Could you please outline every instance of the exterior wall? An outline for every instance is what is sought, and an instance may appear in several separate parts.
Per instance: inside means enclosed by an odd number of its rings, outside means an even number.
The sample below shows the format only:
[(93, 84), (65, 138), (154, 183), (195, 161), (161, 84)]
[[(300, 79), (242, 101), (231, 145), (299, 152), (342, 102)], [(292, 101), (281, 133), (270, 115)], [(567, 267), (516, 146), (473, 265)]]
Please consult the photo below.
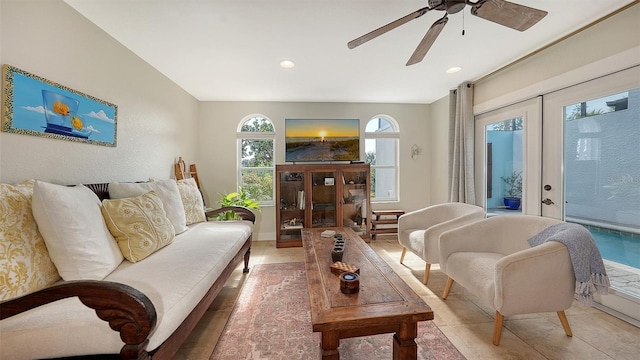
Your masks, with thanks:
[(0, 29), (1, 61), (47, 79), (112, 103), (118, 105), (117, 128), (117, 147), (108, 147), (0, 132), (0, 181), (10, 183), (33, 178), (64, 184), (115, 181), (137, 181), (152, 178), (166, 179), (173, 176), (173, 164), (178, 155), (191, 162), (197, 161), (197, 121), (198, 101), (60, 0), (50, 1), (24, 0), (2, 0)]
[[(238, 148), (236, 134), (238, 123), (249, 114), (262, 114), (273, 122), (276, 130), (275, 157), (277, 164), (284, 163), (284, 118), (359, 118), (361, 127), (361, 157), (364, 157), (364, 127), (372, 117), (382, 114), (389, 115), (398, 122), (400, 133), (399, 164), (400, 174), (400, 201), (372, 205), (373, 209), (394, 209), (398, 208), (408, 211), (423, 207), (431, 202), (429, 191), (432, 175), (431, 170), (432, 166), (428, 151), (423, 151), (423, 155), (411, 159), (411, 147), (414, 143), (423, 149), (430, 149), (431, 120), (429, 114), (429, 105), (392, 104), (268, 102), (202, 102), (200, 106), (199, 135), (199, 146), (200, 160), (198, 164), (198, 170), (201, 175), (205, 196), (213, 208), (220, 194), (236, 190), (237, 173), (236, 168)], [(263, 207), (262, 212), (257, 214), (256, 229), (258, 240), (275, 240), (275, 213), (273, 207)]]
[[(567, 152), (565, 156), (566, 186), (566, 216), (606, 222), (632, 228), (640, 229), (640, 143), (637, 136), (640, 132), (640, 88), (629, 92), (628, 109), (587, 117), (566, 122), (565, 134)], [(584, 156), (578, 156), (577, 144), (581, 141), (589, 140), (593, 141), (593, 146)], [(629, 156), (620, 156), (625, 153)]]

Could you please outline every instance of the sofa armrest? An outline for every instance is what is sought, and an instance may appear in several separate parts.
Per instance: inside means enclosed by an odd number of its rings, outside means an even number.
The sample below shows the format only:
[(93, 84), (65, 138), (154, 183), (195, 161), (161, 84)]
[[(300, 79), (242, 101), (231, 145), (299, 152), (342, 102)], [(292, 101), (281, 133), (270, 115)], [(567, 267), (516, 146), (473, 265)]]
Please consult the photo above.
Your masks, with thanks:
[(458, 217), (457, 217), (429, 227), (425, 233), (425, 237), (433, 238), (437, 242), (442, 234), (447, 231), (452, 230), (471, 223), (481, 220), (485, 218), (484, 212), (474, 212), (476, 213), (471, 213)]
[(66, 298), (76, 297), (86, 306), (94, 310), (99, 318), (109, 323), (111, 329), (120, 333), (120, 337), (125, 344), (121, 350), (121, 356), (125, 359), (143, 359), (149, 356), (145, 350), (150, 332), (156, 326), (157, 316), (155, 308), (147, 296), (130, 286), (118, 283), (105, 281), (68, 281), (10, 300), (0, 303), (0, 320), (8, 318), (34, 308)]
[(205, 211), (205, 215), (207, 219), (218, 214), (223, 213), (227, 211), (235, 211), (242, 219), (250, 222), (255, 223), (255, 214), (249, 209), (245, 207), (237, 206), (229, 206), (211, 210)]
[(423, 208), (418, 210), (417, 210), (406, 213), (402, 215), (398, 218), (398, 228), (403, 229), (425, 229), (431, 225), (433, 221), (433, 215), (434, 210), (430, 208)]
[(566, 246), (559, 242), (552, 241), (505, 256), (496, 263), (495, 270), (495, 308), (505, 316), (527, 312), (538, 312), (559, 311), (568, 309), (571, 305), (575, 288), (575, 277), (569, 254)]

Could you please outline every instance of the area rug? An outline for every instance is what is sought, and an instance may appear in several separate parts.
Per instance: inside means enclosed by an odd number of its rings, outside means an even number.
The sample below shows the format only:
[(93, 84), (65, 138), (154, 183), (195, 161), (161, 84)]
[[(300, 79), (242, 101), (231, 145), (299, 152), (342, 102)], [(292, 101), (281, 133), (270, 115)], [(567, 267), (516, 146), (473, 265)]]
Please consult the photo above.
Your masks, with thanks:
[[(297, 359), (304, 360), (320, 358), (320, 334), (312, 331), (310, 308), (306, 280), (305, 267), (303, 263), (260, 264), (254, 266), (240, 293), (227, 324), (210, 358), (211, 360), (286, 359)], [(344, 360), (367, 360), (392, 359), (392, 334), (378, 335), (340, 340), (340, 358)], [(417, 343), (419, 359), (465, 359), (436, 326), (430, 321), (419, 322)]]

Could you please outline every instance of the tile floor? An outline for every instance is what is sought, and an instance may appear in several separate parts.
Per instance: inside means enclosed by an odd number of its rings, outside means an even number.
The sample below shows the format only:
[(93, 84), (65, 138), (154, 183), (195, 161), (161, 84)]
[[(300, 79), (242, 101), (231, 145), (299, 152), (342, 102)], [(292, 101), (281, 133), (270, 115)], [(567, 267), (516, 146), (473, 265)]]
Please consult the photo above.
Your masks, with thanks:
[[(640, 329), (594, 308), (582, 308), (576, 303), (566, 312), (574, 335), (572, 338), (566, 336), (555, 313), (522, 315), (506, 317), (500, 346), (496, 347), (492, 343), (494, 311), (483, 305), (461, 287), (455, 284), (446, 302), (440, 298), (446, 282), (446, 276), (438, 270), (437, 265), (432, 265), (428, 288), (423, 285), (424, 261), (408, 252), (403, 265), (399, 263), (401, 248), (394, 236), (379, 236), (371, 245), (375, 250), (434, 310), (435, 317), (434, 322), (467, 359), (585, 359), (638, 359), (640, 355)], [(245, 278), (239, 266), (225, 286), (197, 327), (177, 354), (175, 359), (204, 360), (208, 359), (224, 327)], [(259, 264), (304, 261), (302, 248), (275, 249), (275, 241), (259, 241), (252, 246), (251, 265)]]

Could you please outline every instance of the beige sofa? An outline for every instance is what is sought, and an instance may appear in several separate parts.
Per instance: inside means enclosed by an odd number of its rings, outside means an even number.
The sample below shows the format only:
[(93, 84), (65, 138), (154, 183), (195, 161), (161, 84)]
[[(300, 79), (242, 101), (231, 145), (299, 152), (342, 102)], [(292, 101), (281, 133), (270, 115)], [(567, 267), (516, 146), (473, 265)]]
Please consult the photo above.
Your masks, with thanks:
[(483, 208), (479, 206), (457, 202), (451, 202), (434, 205), (407, 213), (399, 217), (398, 224), (398, 241), (403, 247), (400, 263), (403, 264), (407, 249), (422, 259), (426, 262), (423, 283), (427, 286), (431, 264), (440, 264), (439, 243), (441, 234), (447, 231), (478, 220), (485, 218), (485, 212)]
[[(123, 260), (101, 280), (60, 280), (39, 290), (0, 303), (0, 359), (26, 359), (111, 354), (119, 354), (122, 359), (170, 359), (193, 329), (238, 264), (244, 261), (244, 272), (248, 271), (254, 214), (243, 208), (233, 208), (245, 220), (228, 222), (206, 221), (189, 224), (186, 230), (174, 237), (171, 243), (155, 251), (143, 259), (135, 262)], [(108, 184), (93, 184), (87, 186), (102, 199), (108, 198)], [(218, 209), (206, 214), (207, 218), (226, 209)], [(56, 265), (61, 274), (62, 266)], [(34, 215), (36, 203), (34, 194)]]
[(567, 336), (573, 336), (564, 311), (572, 306), (576, 284), (576, 279), (567, 246), (557, 241), (551, 241), (533, 247), (527, 242), (530, 238), (549, 227), (563, 222), (555, 219), (529, 215), (504, 215), (487, 218), (446, 232), (440, 236), (440, 268), (449, 277), (443, 295), (444, 300), (448, 297), (454, 281), (476, 296), (487, 306), (495, 310), (495, 317), (493, 341), (494, 345), (499, 345), (504, 317), (519, 314), (554, 312), (558, 314)]

